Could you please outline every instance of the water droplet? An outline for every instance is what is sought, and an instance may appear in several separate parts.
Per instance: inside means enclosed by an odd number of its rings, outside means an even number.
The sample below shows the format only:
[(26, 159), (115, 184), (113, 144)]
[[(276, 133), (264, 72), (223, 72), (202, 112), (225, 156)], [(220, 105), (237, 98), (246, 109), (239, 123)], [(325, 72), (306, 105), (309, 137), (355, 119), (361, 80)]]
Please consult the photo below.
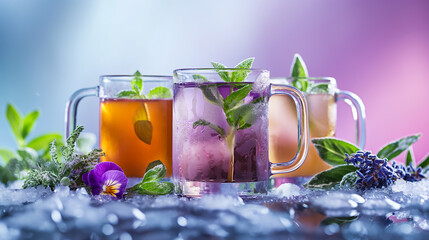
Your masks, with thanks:
[(186, 227), (187, 225), (187, 219), (185, 217), (181, 216), (179, 216), (177, 220), (178, 225), (183, 226), (181, 227)]
[(105, 235), (109, 235), (113, 234), (114, 230), (113, 226), (109, 224), (106, 224), (102, 226), (102, 233)]

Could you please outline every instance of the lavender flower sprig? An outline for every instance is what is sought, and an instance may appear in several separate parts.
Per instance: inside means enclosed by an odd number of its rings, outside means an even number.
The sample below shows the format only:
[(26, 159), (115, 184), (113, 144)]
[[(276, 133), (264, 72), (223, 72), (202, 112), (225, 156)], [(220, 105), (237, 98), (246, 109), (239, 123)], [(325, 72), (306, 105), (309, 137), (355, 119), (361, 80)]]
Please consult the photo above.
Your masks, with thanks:
[(381, 159), (367, 150), (366, 152), (358, 151), (350, 155), (346, 154), (345, 162), (359, 168), (356, 171), (358, 178), (355, 183), (356, 189), (362, 190), (387, 187), (393, 184), (398, 179), (403, 179), (406, 181), (419, 181), (426, 177), (421, 174), (422, 169), (420, 166), (416, 171), (411, 164), (407, 167), (401, 164), (393, 162), (392, 166), (388, 165), (388, 158)]

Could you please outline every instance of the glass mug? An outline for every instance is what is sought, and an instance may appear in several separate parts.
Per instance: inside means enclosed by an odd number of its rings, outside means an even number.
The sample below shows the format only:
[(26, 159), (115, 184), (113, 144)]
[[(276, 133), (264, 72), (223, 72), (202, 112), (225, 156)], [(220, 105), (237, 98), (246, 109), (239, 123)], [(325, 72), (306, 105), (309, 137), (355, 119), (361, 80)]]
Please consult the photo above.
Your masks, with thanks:
[[(334, 137), (336, 124), (337, 110), (336, 104), (339, 100), (343, 100), (351, 106), (354, 119), (356, 123), (356, 144), (362, 149), (364, 148), (366, 135), (365, 134), (365, 108), (363, 103), (359, 97), (355, 94), (347, 91), (338, 90), (335, 78), (326, 77), (321, 78), (305, 78), (309, 83), (310, 86), (316, 86), (320, 84), (327, 86), (327, 92), (318, 90), (318, 88), (312, 92), (304, 93), (308, 104), (309, 114), (309, 120), (310, 138), (329, 137)], [(276, 96), (271, 99), (269, 104), (270, 134), (269, 144), (270, 148), (269, 152), (270, 160), (274, 162), (280, 162), (291, 157), (296, 150), (296, 138), (296, 126), (293, 124), (284, 124), (296, 120), (296, 112), (293, 106), (295, 101), (289, 97)], [(311, 142), (306, 160), (297, 171), (277, 176), (282, 178), (277, 178), (275, 184), (277, 186), (284, 182), (289, 182), (304, 183), (310, 177), (331, 167), (320, 158), (314, 145)], [(270, 80), (273, 83), (284, 83), (292, 86), (293, 78), (275, 78)]]
[[(127, 177), (132, 178), (142, 178), (149, 163), (156, 160), (161, 160), (165, 165), (167, 169), (167, 177), (171, 177), (172, 167), (172, 98), (131, 99), (125, 98), (118, 98), (117, 94), (124, 90), (131, 90), (131, 80), (135, 77), (130, 75), (115, 75), (109, 76), (105, 75), (100, 77), (99, 86), (91, 88), (80, 89), (73, 94), (67, 104), (66, 111), (66, 138), (70, 135), (71, 131), (76, 127), (76, 116), (78, 105), (81, 99), (88, 96), (97, 96), (100, 100), (99, 111), (100, 143), (100, 147), (106, 155), (100, 161), (110, 161), (119, 165), (123, 170)], [(172, 91), (172, 76), (140, 76), (143, 82), (142, 93), (146, 96), (153, 89), (160, 86), (165, 87)]]
[[(176, 186), (176, 194), (191, 197), (197, 197), (207, 194), (233, 194), (245, 197), (268, 192), (269, 178), (272, 174), (284, 173), (296, 170), (303, 163), (307, 153), (309, 141), (308, 134), (307, 104), (304, 95), (294, 88), (281, 83), (282, 89), (276, 89), (271, 87), (269, 76), (269, 71), (253, 69), (246, 70), (232, 69), (179, 69), (174, 71), (173, 128), (173, 176)], [(298, 148), (295, 155), (288, 160), (281, 163), (270, 163), (268, 156), (268, 100), (271, 95), (290, 95), (295, 100), (298, 114), (298, 135), (296, 144)], [(227, 76), (241, 76), (241, 82), (224, 81)]]

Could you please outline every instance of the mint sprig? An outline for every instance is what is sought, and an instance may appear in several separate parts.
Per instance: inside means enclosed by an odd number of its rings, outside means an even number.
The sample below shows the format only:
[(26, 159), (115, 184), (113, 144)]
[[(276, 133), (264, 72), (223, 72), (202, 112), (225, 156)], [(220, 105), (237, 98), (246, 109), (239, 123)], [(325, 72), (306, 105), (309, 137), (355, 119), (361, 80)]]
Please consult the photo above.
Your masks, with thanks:
[(329, 84), (324, 83), (316, 84), (309, 82), (307, 78), (309, 77), (308, 71), (305, 63), (300, 55), (301, 54), (295, 53), (293, 62), (291, 66), (291, 73), (290, 77), (294, 80), (292, 80), (292, 85), (296, 88), (303, 92), (312, 93), (328, 93), (329, 91)]
[(150, 163), (146, 169), (144, 176), (141, 182), (135, 185), (127, 190), (128, 193), (137, 193), (141, 195), (164, 195), (172, 193), (174, 189), (174, 184), (169, 182), (160, 182), (164, 177), (166, 173), (166, 168), (164, 164), (159, 160)]
[(117, 96), (119, 98), (140, 99), (155, 99), (168, 98), (172, 98), (172, 93), (170, 89), (165, 87), (161, 86), (156, 87), (149, 92), (147, 96), (143, 94), (143, 81), (142, 79), (143, 75), (137, 70), (133, 75), (132, 74), (133, 78), (131, 81), (131, 86), (132, 90), (124, 90), (118, 93)]
[[(230, 94), (224, 98), (223, 98), (218, 89), (218, 85), (206, 83), (209, 82), (205, 77), (197, 74), (198, 75), (193, 75), (194, 80), (198, 80), (202, 82), (200, 88), (206, 100), (211, 103), (221, 108), (226, 116), (226, 120), (229, 126), (227, 130), (204, 119), (199, 119), (193, 123), (193, 127), (206, 126), (212, 129), (220, 135), (227, 143), (231, 152), (231, 158), (230, 169), (228, 173), (228, 181), (232, 182), (233, 180), (234, 157), (235, 135), (238, 130), (245, 129), (251, 127), (255, 120), (254, 111), (255, 104), (261, 101), (262, 97), (256, 101), (246, 104), (244, 100), (252, 90), (252, 84), (246, 84), (248, 83), (230, 85)], [(235, 66), (236, 71), (224, 70), (228, 67), (220, 63), (214, 62), (211, 63), (222, 80), (228, 83), (239, 83), (244, 81), (250, 72), (254, 59), (255, 58), (247, 58)]]

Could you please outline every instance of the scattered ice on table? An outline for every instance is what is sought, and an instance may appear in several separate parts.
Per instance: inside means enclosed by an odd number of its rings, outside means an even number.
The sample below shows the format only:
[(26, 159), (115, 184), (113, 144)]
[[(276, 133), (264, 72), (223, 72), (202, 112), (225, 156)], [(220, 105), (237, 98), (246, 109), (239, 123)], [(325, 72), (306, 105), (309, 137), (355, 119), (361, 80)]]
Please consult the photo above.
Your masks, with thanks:
[[(158, 196), (143, 196), (137, 195), (132, 198), (116, 201), (105, 198), (91, 198), (83, 188), (73, 192), (65, 187), (59, 187), (54, 191), (42, 188), (25, 190), (5, 188), (0, 188), (0, 238), (9, 239), (119, 239), (126, 240), (144, 237), (148, 239), (181, 239), (204, 238), (269, 239), (273, 236), (295, 237), (299, 239), (309, 235), (315, 238), (344, 238), (349, 239), (376, 238), (382, 235), (389, 239), (397, 237), (419, 239), (429, 233), (429, 203), (427, 186), (429, 182), (427, 180), (417, 183), (399, 182), (389, 188), (371, 190), (364, 193), (352, 190), (340, 191), (311, 191), (289, 183), (283, 184), (266, 196), (252, 200), (231, 196), (213, 195), (197, 199), (179, 198), (174, 195)], [(303, 212), (310, 213), (309, 217), (314, 221), (324, 215), (331, 217), (349, 217), (344, 225), (326, 220), (328, 224), (314, 232), (308, 232), (301, 218)]]
[(399, 180), (395, 182), (395, 183), (392, 187), (392, 191), (395, 192), (399, 192), (406, 196), (413, 198), (421, 198), (425, 200), (429, 200), (429, 179), (425, 179), (418, 182), (407, 182), (403, 180)]
[(306, 190), (302, 189), (297, 185), (290, 183), (284, 183), (272, 191), (272, 194), (275, 196), (282, 198), (291, 198), (297, 196), (299, 196), (306, 193)]

